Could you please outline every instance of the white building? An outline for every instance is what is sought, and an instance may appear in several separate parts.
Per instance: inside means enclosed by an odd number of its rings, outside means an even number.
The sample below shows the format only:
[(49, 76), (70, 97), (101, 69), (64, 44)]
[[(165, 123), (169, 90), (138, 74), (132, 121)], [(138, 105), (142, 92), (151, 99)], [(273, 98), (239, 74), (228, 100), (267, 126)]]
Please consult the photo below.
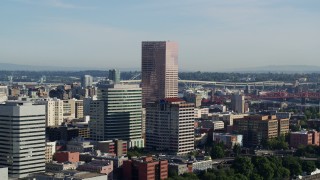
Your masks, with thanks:
[(93, 82), (93, 77), (89, 75), (85, 75), (82, 77), (82, 81), (81, 84), (83, 88), (84, 86), (84, 88), (92, 86)]
[(194, 103), (186, 103), (185, 101), (178, 98), (165, 98), (165, 99), (152, 103), (147, 103), (146, 108), (146, 147), (149, 149), (161, 151), (167, 151), (173, 154), (181, 155), (182, 154), (186, 154), (193, 150), (194, 150)]
[(8, 98), (8, 87), (6, 86), (0, 86), (0, 103), (6, 101)]
[(7, 101), (6, 104), (1, 104), (0, 107), (0, 167), (9, 167), (9, 178), (22, 178), (27, 176), (32, 173), (41, 172), (45, 171), (45, 105), (34, 105), (30, 102), (16, 101)]

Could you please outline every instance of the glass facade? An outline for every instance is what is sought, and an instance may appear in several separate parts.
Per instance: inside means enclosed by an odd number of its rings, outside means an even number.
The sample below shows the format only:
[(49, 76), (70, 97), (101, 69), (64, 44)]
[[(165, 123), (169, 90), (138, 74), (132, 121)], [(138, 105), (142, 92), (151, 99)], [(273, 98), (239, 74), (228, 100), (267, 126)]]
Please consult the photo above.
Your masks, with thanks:
[(142, 80), (142, 101), (144, 107), (147, 102), (153, 102), (159, 99), (174, 97), (178, 97), (178, 45), (176, 42), (164, 41), (149, 41), (145, 42), (142, 42), (142, 70), (141, 74)]

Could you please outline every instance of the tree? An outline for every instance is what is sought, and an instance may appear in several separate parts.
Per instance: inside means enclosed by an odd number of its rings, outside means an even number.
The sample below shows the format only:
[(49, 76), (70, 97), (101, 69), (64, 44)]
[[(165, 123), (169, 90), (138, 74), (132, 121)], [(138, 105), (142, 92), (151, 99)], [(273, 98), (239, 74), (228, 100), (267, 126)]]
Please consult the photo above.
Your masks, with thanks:
[(299, 175), (302, 173), (302, 168), (297, 158), (290, 156), (286, 156), (288, 157), (283, 158), (283, 167), (284, 167), (290, 170), (290, 176), (294, 176)]
[(185, 179), (183, 180), (199, 180), (199, 179), (196, 174), (192, 173), (185, 173), (181, 176)]
[(239, 144), (235, 144), (233, 147), (233, 153), (234, 153), (236, 157), (240, 155), (241, 153), (241, 146)]
[(250, 177), (250, 176), (253, 171), (253, 164), (251, 162), (250, 158), (246, 157), (236, 157), (231, 167), (235, 170), (235, 173), (239, 173), (245, 175), (246, 177)]
[(221, 145), (214, 144), (211, 151), (211, 155), (212, 159), (223, 158), (225, 155), (224, 149), (221, 147)]
[(302, 164), (302, 170), (306, 172), (308, 174), (309, 174), (314, 171), (315, 171), (316, 167), (315, 162), (313, 161), (303, 161)]

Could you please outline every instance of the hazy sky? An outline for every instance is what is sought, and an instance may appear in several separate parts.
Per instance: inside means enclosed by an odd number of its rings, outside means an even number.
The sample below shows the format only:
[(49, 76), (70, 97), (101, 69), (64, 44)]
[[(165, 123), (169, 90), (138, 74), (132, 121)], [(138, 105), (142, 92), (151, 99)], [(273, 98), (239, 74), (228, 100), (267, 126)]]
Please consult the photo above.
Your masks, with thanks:
[(320, 0), (314, 0), (130, 0), (126, 1), (114, 0), (0, 0), (0, 62), (21, 64), (89, 67), (140, 68), (141, 54), (141, 41), (150, 40), (170, 40), (179, 42), (179, 68), (184, 70), (205, 71), (213, 71), (230, 68), (263, 66), (268, 65), (320, 65)]

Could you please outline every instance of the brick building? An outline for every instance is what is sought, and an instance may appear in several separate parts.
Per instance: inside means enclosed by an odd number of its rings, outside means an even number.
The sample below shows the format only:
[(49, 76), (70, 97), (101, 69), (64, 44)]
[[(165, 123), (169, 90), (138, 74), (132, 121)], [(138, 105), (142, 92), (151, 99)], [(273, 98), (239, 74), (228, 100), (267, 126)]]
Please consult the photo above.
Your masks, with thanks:
[(123, 172), (125, 175), (124, 180), (151, 180), (160, 179), (162, 180), (168, 178), (168, 161), (166, 160), (158, 160), (154, 159), (151, 157), (140, 157), (142, 158), (129, 160), (123, 162)]
[(70, 152), (64, 151), (66, 152), (56, 152), (54, 156), (55, 161), (59, 162), (57, 163), (68, 162), (79, 162), (79, 158), (80, 154), (79, 152)]
[(297, 148), (301, 145), (304, 146), (311, 145), (315, 145), (319, 146), (320, 142), (319, 144), (320, 133), (316, 131), (309, 131), (301, 130), (303, 131), (293, 132), (290, 135), (290, 146), (296, 148)]

